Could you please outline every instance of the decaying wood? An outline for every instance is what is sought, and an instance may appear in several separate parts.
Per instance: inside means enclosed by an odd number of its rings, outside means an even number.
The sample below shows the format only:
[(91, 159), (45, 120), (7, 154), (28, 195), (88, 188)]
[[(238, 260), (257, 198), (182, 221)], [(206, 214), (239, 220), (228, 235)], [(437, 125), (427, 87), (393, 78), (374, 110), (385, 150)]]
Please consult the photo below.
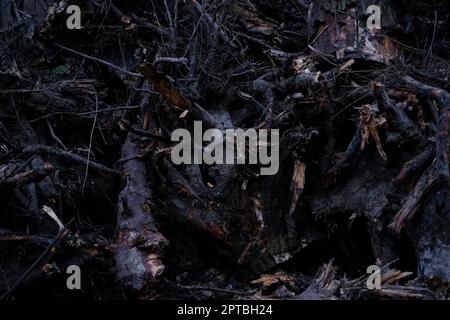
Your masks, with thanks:
[(153, 83), (155, 90), (164, 96), (169, 100), (172, 107), (177, 108), (181, 111), (190, 108), (190, 103), (164, 76), (164, 75), (157, 71), (153, 65), (147, 63), (147, 64), (138, 65), (137, 70), (143, 74), (147, 79)]
[(399, 129), (402, 134), (407, 135), (412, 141), (416, 141), (416, 143), (424, 143), (425, 138), (422, 135), (411, 119), (409, 119), (405, 112), (395, 104), (391, 100), (381, 84), (379, 83), (373, 84), (374, 90), (374, 95), (376, 98), (380, 109), (389, 113), (392, 117), (395, 122), (395, 126)]
[(152, 212), (151, 193), (146, 180), (147, 176), (145, 166), (142, 161), (137, 157), (139, 153), (136, 136), (130, 133), (127, 138), (122, 148), (122, 158), (127, 159), (122, 162), (124, 187), (119, 196), (117, 211), (118, 216), (117, 237), (115, 247), (115, 257), (117, 269), (117, 276), (126, 286), (139, 291), (151, 280), (161, 275), (165, 268), (162, 260), (165, 248), (168, 244), (167, 240), (158, 230)]
[(436, 200), (437, 202), (437, 209), (441, 211), (448, 208), (447, 203), (447, 197), (449, 185), (449, 139), (448, 135), (449, 127), (448, 114), (450, 107), (450, 95), (447, 91), (430, 86), (422, 84), (408, 76), (403, 77), (403, 79), (407, 84), (411, 86), (420, 94), (432, 99), (436, 100), (440, 107), (439, 118), (436, 135), (436, 157), (435, 168), (438, 180), (438, 187)]
[(87, 160), (87, 159), (76, 154), (53, 147), (41, 145), (35, 145), (24, 148), (23, 152), (29, 154), (50, 155), (61, 158), (80, 164), (84, 165), (88, 165), (92, 170), (102, 173), (113, 175), (118, 175), (118, 172), (103, 165), (95, 161), (91, 160)]
[(40, 181), (53, 172), (54, 168), (50, 163), (44, 163), (41, 167), (17, 174), (11, 177), (6, 178), (0, 181), (0, 188), (13, 188), (30, 183), (34, 182), (38, 182)]
[(418, 174), (425, 169), (425, 168), (433, 159), (435, 154), (435, 150), (432, 145), (428, 145), (422, 152), (412, 159), (405, 163), (397, 177), (393, 180), (393, 184), (397, 187), (404, 183), (408, 180), (413, 178), (413, 176)]
[(169, 80), (165, 78), (163, 74), (157, 71), (153, 65), (146, 63), (148, 64), (142, 64), (137, 67), (137, 70), (141, 72), (153, 85), (156, 91), (158, 92), (168, 99), (172, 107), (177, 109), (180, 115), (187, 109), (193, 114), (196, 119), (203, 121), (206, 126), (211, 127), (218, 127), (217, 121), (204, 109), (196, 103), (192, 103), (180, 92), (176, 88)]
[(326, 178), (326, 186), (330, 186), (336, 182), (336, 178), (347, 168), (348, 168), (350, 164), (349, 162), (353, 159), (360, 149), (362, 138), (361, 130), (361, 126), (359, 124), (355, 133), (346, 150), (342, 156), (333, 167), (333, 168), (328, 171)]
[(424, 203), (430, 195), (436, 188), (438, 182), (435, 173), (433, 166), (429, 166), (425, 171), (421, 177), (416, 184), (414, 188), (411, 192), (403, 201), (402, 205), (400, 209), (395, 216), (391, 226), (396, 232), (400, 232), (405, 225), (424, 204)]
[[(446, 1), (381, 1), (382, 28), (368, 30), (367, 1), (316, 0), (312, 1), (250, 0), (78, 1), (82, 11), (82, 29), (67, 29), (66, 2), (42, 1), (36, 6), (27, 1), (0, 1), (0, 212), (0, 296), (11, 298), (29, 297), (36, 291), (59, 297), (166, 299), (246, 298), (251, 299), (447, 299), (450, 278), (449, 161), (449, 72), (447, 31), (450, 19), (441, 11)], [(203, 130), (215, 128), (223, 133), (228, 129), (279, 130), (279, 159), (279, 170), (272, 175), (261, 175), (261, 164), (237, 164), (173, 163), (171, 152), (177, 142), (170, 139), (177, 128), (194, 135), (194, 121), (201, 121)], [(81, 293), (58, 286), (67, 266), (83, 264)], [(382, 268), (381, 289), (367, 290), (367, 266), (389, 264)], [(57, 228), (64, 228), (64, 235), (54, 236)]]

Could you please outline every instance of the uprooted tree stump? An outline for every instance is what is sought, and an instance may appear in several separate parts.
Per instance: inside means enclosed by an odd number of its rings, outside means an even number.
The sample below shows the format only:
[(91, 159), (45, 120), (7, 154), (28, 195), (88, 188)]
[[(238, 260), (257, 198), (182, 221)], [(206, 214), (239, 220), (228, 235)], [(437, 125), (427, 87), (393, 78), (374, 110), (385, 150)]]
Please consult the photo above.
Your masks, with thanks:
[[(195, 1), (73, 1), (80, 7), (82, 28), (67, 29), (67, 2), (44, 1), (38, 6), (27, 0), (9, 2), (0, 0), (0, 137), (0, 246), (3, 253), (0, 258), (0, 290), (3, 298), (28, 296), (38, 289), (51, 296), (103, 298), (137, 297), (147, 299), (229, 297), (262, 297), (301, 299), (361, 299), (368, 298), (435, 299), (447, 296), (450, 277), (449, 146), (449, 55), (446, 36), (450, 21), (446, 1), (378, 1), (382, 16), (380, 30), (367, 25), (369, 1)], [(182, 128), (193, 134), (198, 121), (205, 129), (279, 130), (279, 166), (273, 175), (261, 175), (263, 164), (175, 163), (170, 155), (177, 143), (171, 139), (174, 131)], [(65, 268), (75, 264), (83, 269), (83, 292), (65, 291)], [(382, 288), (374, 291), (364, 289), (368, 265), (382, 267)], [(196, 148), (203, 152), (209, 144), (202, 142)]]

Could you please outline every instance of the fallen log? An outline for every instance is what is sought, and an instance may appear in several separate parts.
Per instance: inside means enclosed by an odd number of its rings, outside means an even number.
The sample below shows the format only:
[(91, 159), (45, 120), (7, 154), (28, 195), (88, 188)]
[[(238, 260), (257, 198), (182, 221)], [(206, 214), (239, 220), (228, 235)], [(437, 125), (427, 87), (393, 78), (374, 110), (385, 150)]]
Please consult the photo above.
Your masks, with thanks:
[(124, 186), (119, 196), (119, 201), (117, 207), (117, 234), (115, 248), (115, 258), (117, 270), (117, 278), (128, 288), (138, 290), (144, 288), (148, 281), (161, 275), (165, 268), (161, 260), (169, 241), (159, 232), (151, 210), (151, 192), (148, 186), (145, 165), (138, 156), (139, 150), (136, 136), (130, 133), (122, 147), (122, 159), (127, 159), (122, 162), (122, 177)]

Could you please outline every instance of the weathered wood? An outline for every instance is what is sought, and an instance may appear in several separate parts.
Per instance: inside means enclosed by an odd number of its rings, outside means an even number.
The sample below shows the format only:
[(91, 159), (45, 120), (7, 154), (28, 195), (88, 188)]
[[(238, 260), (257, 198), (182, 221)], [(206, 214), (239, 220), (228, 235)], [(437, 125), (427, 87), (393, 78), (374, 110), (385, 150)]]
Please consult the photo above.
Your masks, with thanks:
[(13, 188), (25, 185), (29, 183), (33, 183), (39, 182), (53, 172), (54, 168), (50, 163), (44, 163), (43, 166), (36, 169), (34, 169), (21, 173), (15, 175), (11, 177), (8, 177), (0, 181), (0, 188)]
[(398, 187), (406, 181), (413, 178), (413, 176), (421, 172), (433, 159), (435, 155), (435, 150), (432, 145), (428, 145), (422, 152), (412, 159), (405, 163), (397, 177), (393, 181), (394, 187)]
[(444, 207), (448, 208), (447, 203), (447, 197), (449, 185), (449, 154), (448, 156), (449, 148), (449, 138), (448, 134), (449, 128), (448, 114), (450, 107), (450, 95), (447, 91), (434, 87), (420, 83), (408, 76), (403, 77), (403, 79), (407, 84), (411, 86), (420, 94), (436, 100), (440, 107), (436, 136), (436, 157), (435, 168), (438, 180), (438, 187), (436, 200), (437, 204), (437, 210), (440, 211), (444, 210)]
[(429, 166), (420, 179), (419, 179), (411, 193), (404, 199), (402, 205), (400, 209), (395, 216), (390, 226), (394, 230), (398, 233), (403, 229), (407, 223), (418, 211), (435, 189), (437, 185), (437, 178), (435, 174), (433, 166)]
[(117, 269), (117, 278), (127, 287), (137, 290), (144, 288), (148, 281), (161, 275), (165, 267), (161, 260), (168, 242), (158, 230), (152, 212), (151, 193), (148, 185), (145, 165), (138, 156), (140, 152), (137, 143), (137, 138), (130, 132), (122, 148), (122, 159), (127, 159), (122, 162), (124, 187), (119, 196), (119, 202), (117, 208), (118, 219), (115, 249), (115, 258)]

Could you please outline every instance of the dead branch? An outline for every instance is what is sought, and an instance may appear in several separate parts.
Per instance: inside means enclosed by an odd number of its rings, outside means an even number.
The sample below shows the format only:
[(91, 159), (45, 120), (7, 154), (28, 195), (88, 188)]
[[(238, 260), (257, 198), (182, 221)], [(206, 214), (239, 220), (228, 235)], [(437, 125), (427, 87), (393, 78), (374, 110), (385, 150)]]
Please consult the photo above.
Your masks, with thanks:
[(40, 181), (49, 175), (54, 171), (54, 167), (49, 163), (44, 163), (41, 167), (17, 174), (13, 176), (0, 181), (0, 188), (14, 188), (25, 185), (31, 183), (39, 182)]
[(438, 211), (441, 211), (446, 206), (449, 183), (449, 159), (448, 154), (449, 144), (448, 129), (449, 127), (448, 114), (450, 107), (450, 95), (447, 91), (426, 85), (420, 83), (408, 76), (404, 76), (403, 80), (421, 94), (429, 98), (435, 99), (440, 106), (439, 118), (436, 135), (436, 160), (435, 164), (439, 187), (438, 186), (436, 202)]
[(395, 232), (400, 233), (403, 228), (407, 223), (418, 211), (424, 204), (425, 202), (432, 193), (436, 189), (438, 180), (436, 175), (434, 169), (433, 165), (430, 165), (425, 171), (414, 187), (410, 194), (403, 200), (402, 205), (393, 219), (393, 222), (389, 225)]
[(412, 178), (416, 175), (423, 171), (429, 164), (433, 159), (435, 155), (435, 150), (432, 145), (428, 145), (422, 152), (412, 159), (405, 163), (401, 171), (398, 175), (393, 181), (394, 186), (398, 187), (403, 184), (408, 180)]
[(93, 170), (98, 172), (103, 173), (109, 174), (114, 176), (119, 174), (118, 172), (103, 165), (97, 162), (92, 160), (88, 160), (80, 156), (73, 153), (56, 148), (48, 146), (40, 145), (31, 145), (33, 146), (28, 146), (23, 149), (24, 153), (30, 154), (49, 155), (61, 158), (83, 165), (88, 165)]

